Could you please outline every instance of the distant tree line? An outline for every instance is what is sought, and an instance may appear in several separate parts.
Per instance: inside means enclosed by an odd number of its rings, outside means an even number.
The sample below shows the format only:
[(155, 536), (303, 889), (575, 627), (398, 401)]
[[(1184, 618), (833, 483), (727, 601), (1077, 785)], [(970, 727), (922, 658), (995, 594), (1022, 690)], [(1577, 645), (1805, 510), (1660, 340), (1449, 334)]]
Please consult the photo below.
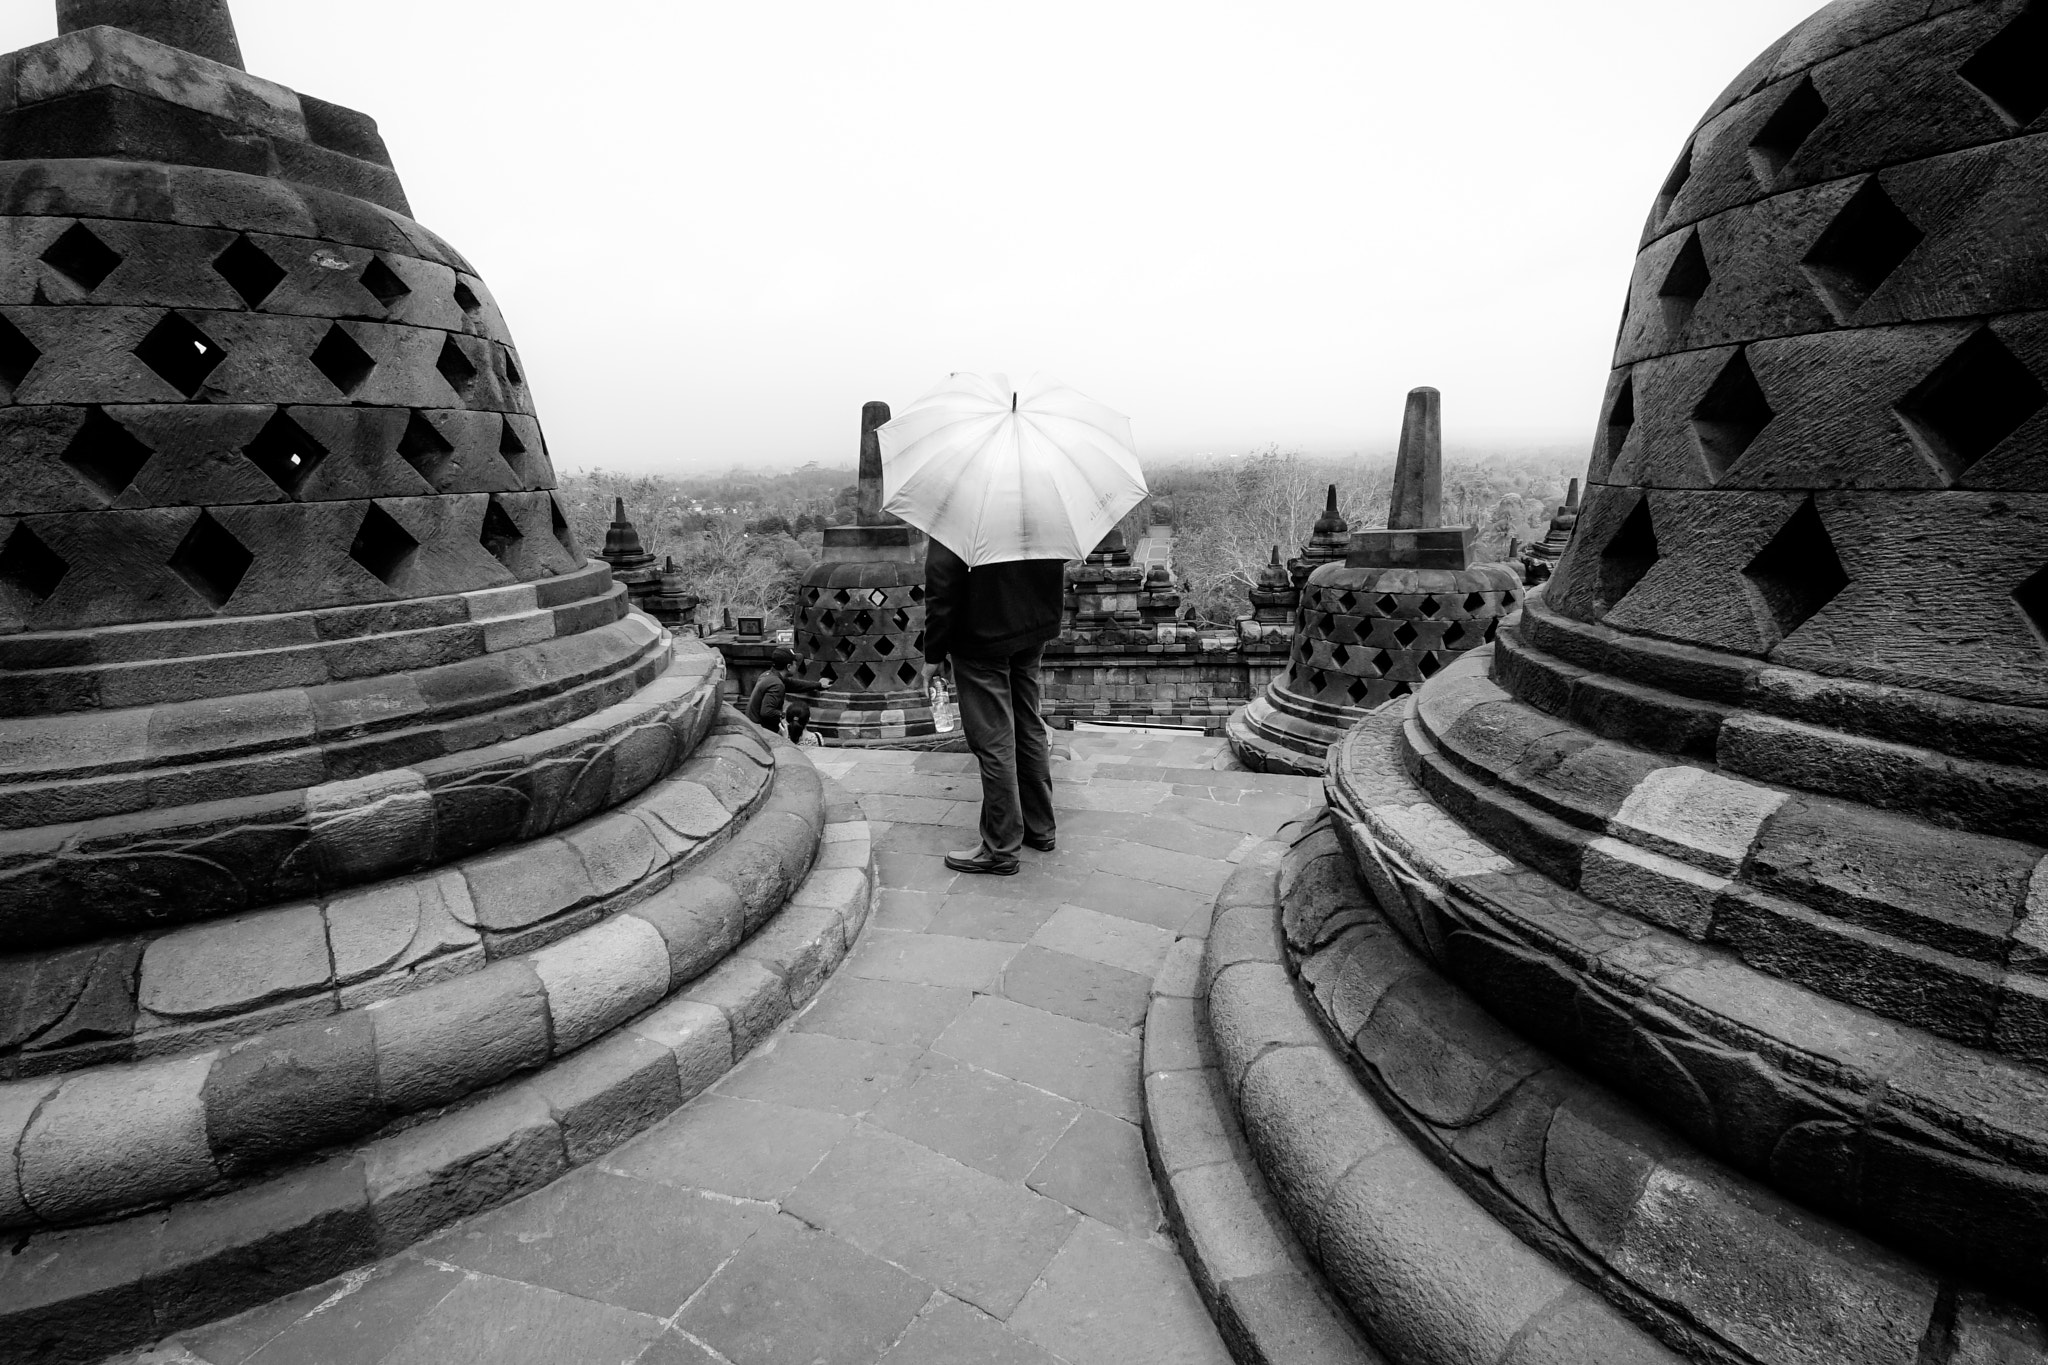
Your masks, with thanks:
[[(768, 616), (776, 627), (788, 625), (795, 592), (821, 553), (823, 529), (854, 519), (854, 468), (812, 465), (777, 475), (736, 470), (716, 476), (630, 475), (599, 469), (565, 475), (556, 496), (579, 541), (593, 554), (602, 549), (618, 498), (658, 562), (672, 556), (702, 600), (699, 619), (715, 624), (724, 611)], [(1220, 626), (1249, 611), (1248, 593), (1277, 545), (1283, 561), (1297, 554), (1324, 508), (1326, 488), (1337, 485), (1340, 512), (1354, 530), (1385, 526), (1391, 489), (1392, 457), (1315, 457), (1271, 446), (1232, 458), (1206, 457), (1147, 466), (1151, 496), (1128, 513), (1121, 525), (1132, 548), (1155, 519), (1172, 524), (1174, 568), (1191, 620)], [(1474, 525), (1479, 560), (1505, 559), (1511, 539), (1539, 540), (1565, 495), (1567, 482), (1584, 471), (1584, 454), (1559, 450), (1515, 455), (1445, 456), (1443, 497), (1445, 525)]]

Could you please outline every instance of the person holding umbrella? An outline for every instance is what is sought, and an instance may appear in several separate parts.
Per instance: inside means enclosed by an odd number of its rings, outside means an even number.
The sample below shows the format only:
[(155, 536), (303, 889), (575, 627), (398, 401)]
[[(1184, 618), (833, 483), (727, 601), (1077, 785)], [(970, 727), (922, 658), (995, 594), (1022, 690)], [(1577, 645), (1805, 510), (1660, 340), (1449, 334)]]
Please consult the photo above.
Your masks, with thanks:
[(878, 431), (883, 458), (884, 508), (927, 533), (925, 654), (934, 665), (950, 661), (965, 738), (979, 765), (983, 791), (979, 848), (946, 854), (946, 866), (967, 873), (1014, 875), (1023, 846), (1050, 853), (1055, 846), (1049, 743), (1040, 708), (1039, 664), (1043, 648), (1061, 629), (1064, 563), (1081, 558), (1148, 492), (1133, 450), (1128, 419), (1042, 375), (1013, 387), (1003, 375), (955, 374)]

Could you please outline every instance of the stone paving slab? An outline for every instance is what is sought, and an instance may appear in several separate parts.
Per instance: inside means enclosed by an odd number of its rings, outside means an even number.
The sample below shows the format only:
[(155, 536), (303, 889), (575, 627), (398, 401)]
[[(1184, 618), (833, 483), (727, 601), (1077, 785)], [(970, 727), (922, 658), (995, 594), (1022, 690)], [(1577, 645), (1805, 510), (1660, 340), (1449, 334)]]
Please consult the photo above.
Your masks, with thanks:
[(1318, 784), (1216, 768), (1227, 756), (1218, 740), (1076, 733), (1060, 770), (1060, 848), (1006, 879), (954, 875), (939, 855), (973, 843), (972, 759), (967, 755), (815, 750), (818, 768), (864, 796), (882, 881), (871, 924), (814, 1001), (705, 1093), (591, 1167), (339, 1280), (164, 1343), (148, 1359), (168, 1365), (386, 1365), (472, 1361), (644, 1365), (1167, 1365), (1218, 1365), (1230, 1359), (1167, 1229), (1139, 1130), (1143, 1013), (1155, 983), (1188, 995), (1216, 889), (1253, 846), (1321, 798)]

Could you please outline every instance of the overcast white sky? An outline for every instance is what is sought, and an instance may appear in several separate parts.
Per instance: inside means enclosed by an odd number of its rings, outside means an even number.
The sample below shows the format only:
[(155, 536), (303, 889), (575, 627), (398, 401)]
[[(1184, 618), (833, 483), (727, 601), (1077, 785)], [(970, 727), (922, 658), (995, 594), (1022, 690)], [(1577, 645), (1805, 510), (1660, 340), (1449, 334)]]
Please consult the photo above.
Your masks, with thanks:
[[(970, 0), (542, 3), (538, 0), (237, 0), (236, 15), (250, 70), (377, 117), (419, 216), (475, 261), (509, 315), (558, 465), (660, 472), (852, 459), (863, 400), (905, 405), (949, 370), (1049, 371), (1132, 417), (1142, 455), (1241, 450), (1272, 442), (1326, 452), (1391, 449), (1406, 389), (1425, 382), (1443, 389), (1446, 441), (1456, 446), (1589, 442), (1638, 233), (1658, 185), (1707, 103), (1757, 52), (1814, 8), (1813, 0), (1097, 0), (986, 4)], [(49, 0), (6, 0), (0, 49), (54, 34)]]

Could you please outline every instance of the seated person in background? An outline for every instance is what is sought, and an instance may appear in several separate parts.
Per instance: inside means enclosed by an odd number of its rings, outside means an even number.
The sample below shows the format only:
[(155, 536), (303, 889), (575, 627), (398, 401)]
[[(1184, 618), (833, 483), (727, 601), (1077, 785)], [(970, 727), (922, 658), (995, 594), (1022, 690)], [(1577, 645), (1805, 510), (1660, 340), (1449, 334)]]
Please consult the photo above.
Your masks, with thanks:
[(821, 747), (821, 742), (816, 735), (808, 731), (810, 711), (809, 703), (800, 697), (790, 697), (785, 704), (785, 721), (788, 739), (798, 746)]
[(785, 671), (793, 663), (794, 655), (789, 649), (779, 647), (772, 652), (770, 665), (757, 679), (749, 696), (745, 710), (746, 718), (774, 733), (780, 733), (784, 716), (786, 687)]

